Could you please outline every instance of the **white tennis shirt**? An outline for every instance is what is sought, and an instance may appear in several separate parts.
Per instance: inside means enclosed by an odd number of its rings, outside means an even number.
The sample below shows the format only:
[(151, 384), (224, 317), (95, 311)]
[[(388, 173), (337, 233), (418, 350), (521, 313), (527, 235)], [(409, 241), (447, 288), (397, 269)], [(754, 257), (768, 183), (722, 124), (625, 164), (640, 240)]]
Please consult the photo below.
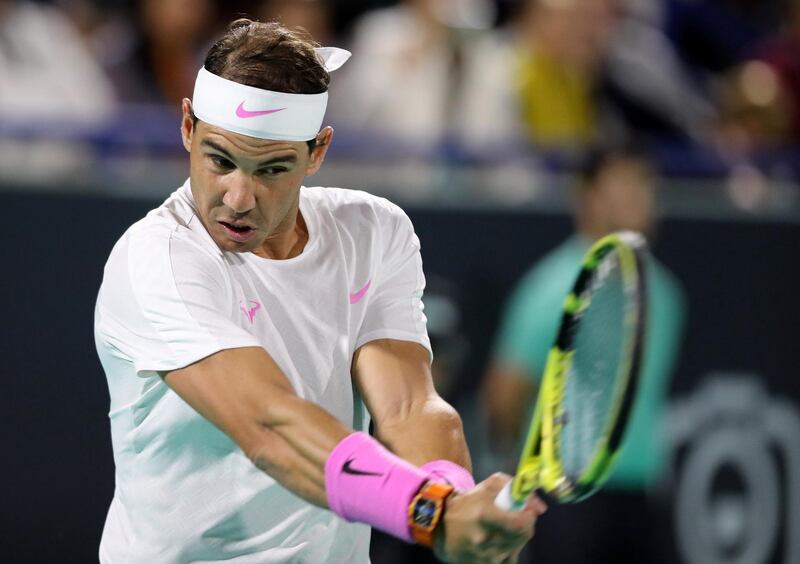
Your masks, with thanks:
[(189, 406), (156, 373), (181, 368), (221, 350), (249, 346), (262, 346), (283, 370), (298, 395), (323, 407), (346, 425), (365, 431), (369, 416), (352, 383), (350, 372), (354, 350), (373, 339), (388, 338), (418, 342), (430, 350), (421, 300), (424, 284), (418, 240), (405, 213), (387, 200), (357, 191), (332, 188), (300, 188), (300, 209), (310, 237), (301, 255), (285, 260), (267, 260), (250, 253), (222, 252), (197, 217), (188, 180), (159, 207), (128, 229), (115, 246), (106, 265), (95, 311), (95, 344), (108, 381), (116, 486), (99, 549), (102, 563), (174, 563), (220, 561), (243, 563), (279, 563), (368, 562), (369, 526), (347, 523), (330, 511), (308, 504), (255, 467), (234, 442)]

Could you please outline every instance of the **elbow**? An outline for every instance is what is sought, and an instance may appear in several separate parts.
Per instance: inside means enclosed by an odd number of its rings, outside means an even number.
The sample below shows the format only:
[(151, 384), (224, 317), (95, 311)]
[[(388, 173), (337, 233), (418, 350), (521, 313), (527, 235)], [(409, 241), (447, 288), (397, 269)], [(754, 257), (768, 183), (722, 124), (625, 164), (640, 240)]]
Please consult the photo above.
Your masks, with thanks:
[(438, 414), (438, 419), (442, 428), (446, 430), (446, 432), (459, 438), (463, 437), (464, 433), (463, 426), (463, 422), (457, 411), (449, 404), (442, 400), (442, 405)]
[(376, 434), (381, 441), (388, 444), (393, 443), (397, 434), (408, 433), (410, 429), (417, 429), (436, 430), (436, 434), (456, 443), (463, 440), (464, 435), (462, 419), (456, 410), (448, 403), (439, 397), (428, 400), (402, 412), (391, 418), (386, 418), (381, 421), (376, 421)]

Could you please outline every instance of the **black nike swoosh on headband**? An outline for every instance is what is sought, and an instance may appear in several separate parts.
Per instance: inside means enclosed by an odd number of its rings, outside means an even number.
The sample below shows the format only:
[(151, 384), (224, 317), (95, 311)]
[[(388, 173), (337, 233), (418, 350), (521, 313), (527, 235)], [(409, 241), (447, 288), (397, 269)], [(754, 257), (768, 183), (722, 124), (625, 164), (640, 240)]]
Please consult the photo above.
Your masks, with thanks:
[(384, 473), (379, 473), (366, 471), (352, 468), (351, 464), (354, 459), (348, 459), (345, 463), (343, 467), (344, 472), (352, 475), (373, 476), (382, 476)]

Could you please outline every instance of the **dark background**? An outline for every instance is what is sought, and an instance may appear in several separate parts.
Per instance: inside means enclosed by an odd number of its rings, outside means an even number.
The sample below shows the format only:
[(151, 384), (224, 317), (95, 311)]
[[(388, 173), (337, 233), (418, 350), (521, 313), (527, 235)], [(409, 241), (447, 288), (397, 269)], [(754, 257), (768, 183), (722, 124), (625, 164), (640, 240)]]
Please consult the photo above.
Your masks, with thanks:
[[(0, 224), (3, 328), (3, 391), (1, 432), (3, 489), (0, 504), (0, 535), (5, 562), (94, 562), (108, 502), (113, 494), (113, 464), (107, 415), (108, 397), (104, 376), (95, 353), (92, 333), (94, 300), (108, 252), (126, 228), (159, 202), (45, 193), (4, 191), (3, 220)], [(679, 394), (691, 390), (701, 376), (716, 371), (750, 372), (759, 375), (770, 395), (787, 396), (800, 407), (800, 384), (795, 366), (798, 312), (796, 266), (800, 251), (800, 224), (756, 221), (666, 220), (660, 230), (655, 252), (683, 283), (689, 302), (689, 326), (672, 391)], [(526, 267), (570, 233), (571, 225), (566, 216), (525, 211), (454, 211), (408, 207), (421, 241), (426, 272), (443, 276), (454, 283), (462, 296), (464, 329), (472, 345), (460, 392), (473, 391), (485, 365), (485, 358), (504, 297)]]

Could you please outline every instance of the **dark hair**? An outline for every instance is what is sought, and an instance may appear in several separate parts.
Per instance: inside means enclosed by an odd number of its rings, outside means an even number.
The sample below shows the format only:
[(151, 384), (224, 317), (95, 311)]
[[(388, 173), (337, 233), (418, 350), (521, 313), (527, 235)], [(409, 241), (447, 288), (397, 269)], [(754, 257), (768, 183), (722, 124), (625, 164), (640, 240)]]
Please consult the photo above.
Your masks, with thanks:
[(643, 146), (631, 143), (618, 144), (620, 145), (602, 146), (597, 146), (589, 149), (583, 159), (580, 174), (580, 182), (581, 188), (591, 188), (602, 172), (611, 164), (620, 161), (633, 161), (640, 162), (645, 166), (652, 169), (654, 165), (648, 152)]
[(314, 50), (318, 46), (302, 28), (290, 29), (277, 22), (258, 22), (242, 17), (231, 23), (227, 31), (209, 50), (204, 65), (209, 72), (235, 82), (262, 89), (299, 94), (317, 94), (327, 91), (331, 78)]
[[(226, 79), (255, 88), (295, 94), (318, 94), (328, 90), (330, 76), (314, 49), (319, 46), (302, 28), (290, 29), (277, 22), (260, 22), (241, 17), (232, 22), (223, 36), (214, 43), (207, 54), (204, 65), (209, 72)], [(316, 139), (308, 140), (309, 150), (313, 150)]]

